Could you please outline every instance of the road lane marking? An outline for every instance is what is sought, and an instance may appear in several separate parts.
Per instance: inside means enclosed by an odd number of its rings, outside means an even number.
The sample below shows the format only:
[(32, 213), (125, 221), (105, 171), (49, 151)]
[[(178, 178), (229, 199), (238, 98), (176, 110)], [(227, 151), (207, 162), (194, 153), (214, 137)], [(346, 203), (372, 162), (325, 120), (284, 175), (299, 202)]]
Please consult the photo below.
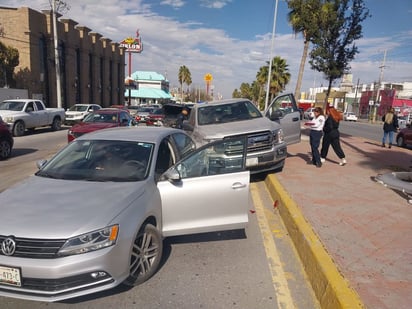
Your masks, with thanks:
[(285, 272), (282, 265), (275, 242), (264, 212), (263, 202), (258, 191), (257, 184), (251, 182), (250, 189), (256, 212), (258, 223), (260, 229), (267, 258), (274, 288), (276, 293), (276, 297), (279, 308), (296, 308), (291, 294), (289, 288)]

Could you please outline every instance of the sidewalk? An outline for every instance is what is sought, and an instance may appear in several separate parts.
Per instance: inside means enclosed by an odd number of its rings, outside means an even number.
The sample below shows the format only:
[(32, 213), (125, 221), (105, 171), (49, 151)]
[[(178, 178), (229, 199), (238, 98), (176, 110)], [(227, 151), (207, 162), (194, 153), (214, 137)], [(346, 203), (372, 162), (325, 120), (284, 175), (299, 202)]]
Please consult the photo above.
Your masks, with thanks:
[(338, 165), (339, 160), (331, 148), (322, 169), (306, 163), (310, 158), (310, 148), (308, 138), (308, 131), (304, 129), (301, 143), (288, 146), (288, 157), (282, 173), (271, 174), (265, 180), (274, 201), (274, 206), (278, 208), (293, 241), (299, 253), (314, 290), (323, 308), (367, 308), (371, 309), (388, 308), (404, 309), (411, 308), (412, 300), (412, 207), (405, 197), (372, 180), (375, 175), (392, 171), (412, 171), (412, 151), (394, 146), (390, 149), (380, 147), (380, 143), (341, 134), (341, 141), (348, 163), (343, 167)]

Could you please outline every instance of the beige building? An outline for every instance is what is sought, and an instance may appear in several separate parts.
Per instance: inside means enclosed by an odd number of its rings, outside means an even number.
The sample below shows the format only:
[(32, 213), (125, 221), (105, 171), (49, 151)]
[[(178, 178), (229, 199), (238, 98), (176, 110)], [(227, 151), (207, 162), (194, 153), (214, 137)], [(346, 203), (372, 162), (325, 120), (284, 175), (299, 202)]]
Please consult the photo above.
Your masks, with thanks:
[[(73, 20), (60, 18), (57, 24), (59, 60), (61, 87), (61, 97), (62, 107), (67, 108), (77, 103), (88, 103), (99, 104), (104, 107), (124, 103), (125, 51), (118, 44), (84, 26), (80, 26)], [(53, 23), (53, 15), (51, 10), (39, 12), (27, 7), (16, 8), (0, 7), (0, 40), (4, 45), (16, 48), (19, 53), (19, 65), (15, 70), (16, 88), (28, 89), (29, 97), (43, 99), (48, 107), (57, 107), (56, 74)]]

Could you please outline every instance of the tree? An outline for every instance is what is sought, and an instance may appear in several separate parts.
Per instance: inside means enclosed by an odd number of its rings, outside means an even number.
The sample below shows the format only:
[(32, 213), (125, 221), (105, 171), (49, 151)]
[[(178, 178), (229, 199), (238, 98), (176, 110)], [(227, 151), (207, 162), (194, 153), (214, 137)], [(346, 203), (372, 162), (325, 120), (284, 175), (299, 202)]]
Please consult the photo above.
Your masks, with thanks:
[(308, 53), (311, 39), (318, 30), (318, 25), (317, 21), (319, 17), (319, 12), (321, 12), (321, 0), (288, 0), (287, 3), (290, 10), (288, 14), (288, 20), (291, 25), (293, 30), (295, 34), (302, 33), (304, 40), (304, 47), (299, 69), (299, 71), (294, 94), (296, 99), (300, 97), (301, 86), (304, 70), (305, 65)]
[(15, 67), (19, 65), (19, 54), (18, 50), (12, 47), (8, 47), (0, 42), (0, 86), (4, 87), (5, 86), (14, 86), (15, 82), (13, 74)]
[(290, 75), (288, 67), (286, 60), (278, 56), (273, 58), (272, 65), (271, 75), (269, 87), (270, 97), (271, 102), (275, 96), (285, 89), (286, 85), (289, 83), (291, 75)]
[(329, 82), (325, 100), (325, 107), (326, 107), (333, 81), (342, 77), (344, 73), (350, 70), (350, 63), (358, 52), (357, 48), (354, 41), (362, 37), (362, 28), (361, 24), (369, 15), (369, 11), (365, 6), (363, 0), (330, 0), (324, 2), (322, 6), (318, 21), (318, 30), (310, 40), (313, 45), (313, 49), (310, 53), (310, 64), (313, 69), (323, 73), (325, 77)]
[[(278, 56), (273, 58), (272, 63), (271, 75), (269, 87), (269, 92), (271, 96), (269, 101), (272, 101), (275, 95), (276, 95), (285, 89), (286, 85), (289, 83), (291, 75), (288, 70), (288, 66), (285, 60)], [(255, 84), (256, 90), (259, 93), (256, 100), (261, 108), (264, 108), (265, 100), (263, 97), (266, 93), (268, 79), (269, 65), (269, 61), (267, 61), (265, 66), (260, 67), (256, 75), (256, 80)]]
[(190, 70), (184, 65), (179, 68), (178, 78), (180, 82), (181, 88), (181, 100), (183, 104), (183, 84), (186, 83), (189, 87), (192, 82)]

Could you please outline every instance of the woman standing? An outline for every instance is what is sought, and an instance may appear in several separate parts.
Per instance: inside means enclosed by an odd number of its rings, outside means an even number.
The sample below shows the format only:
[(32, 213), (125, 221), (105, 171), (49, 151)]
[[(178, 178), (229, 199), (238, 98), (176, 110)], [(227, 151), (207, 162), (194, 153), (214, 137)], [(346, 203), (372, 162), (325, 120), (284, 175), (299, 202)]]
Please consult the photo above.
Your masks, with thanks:
[(382, 140), (382, 147), (385, 147), (385, 143), (388, 136), (389, 136), (389, 148), (391, 148), (393, 141), (394, 131), (395, 133), (398, 129), (398, 119), (396, 115), (395, 114), (394, 108), (391, 107), (387, 113), (382, 117), (382, 121), (384, 122), (383, 128), (384, 132)]
[(341, 159), (340, 166), (344, 166), (347, 163), (345, 158), (345, 154), (341, 148), (340, 139), (340, 134), (338, 129), (340, 120), (342, 120), (342, 114), (333, 107), (329, 107), (327, 111), (327, 118), (323, 130), (324, 134), (322, 142), (321, 155), (321, 162), (325, 162), (328, 153), (329, 147), (331, 144), (333, 149), (337, 156)]
[(314, 110), (314, 117), (311, 122), (304, 123), (310, 127), (310, 142), (312, 157), (312, 164), (316, 165), (319, 169), (322, 165), (319, 151), (319, 147), (320, 143), (323, 133), (322, 131), (325, 123), (325, 119), (323, 109), (317, 106)]

